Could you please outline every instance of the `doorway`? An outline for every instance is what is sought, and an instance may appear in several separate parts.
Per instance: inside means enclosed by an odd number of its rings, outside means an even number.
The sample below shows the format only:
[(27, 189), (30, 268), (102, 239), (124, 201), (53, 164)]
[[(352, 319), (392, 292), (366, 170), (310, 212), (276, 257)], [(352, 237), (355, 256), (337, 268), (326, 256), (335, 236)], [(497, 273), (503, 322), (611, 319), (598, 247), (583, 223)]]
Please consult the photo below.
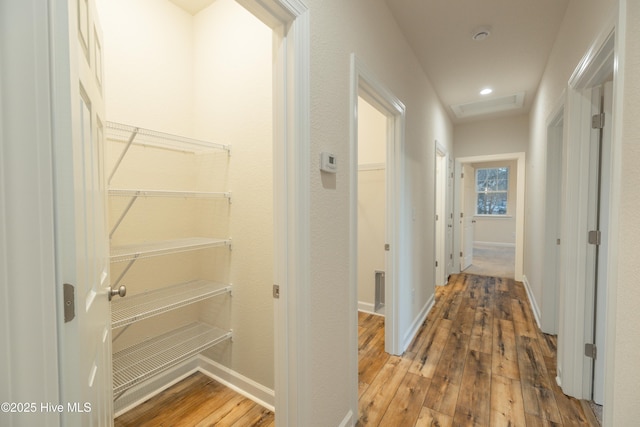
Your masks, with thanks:
[(436, 286), (447, 285), (449, 276), (453, 271), (453, 213), (451, 207), (453, 183), (453, 162), (443, 146), (436, 141), (435, 156), (435, 209), (436, 213), (435, 220), (435, 250), (436, 258), (435, 281)]
[(406, 216), (404, 179), (402, 178), (404, 169), (404, 137), (405, 107), (353, 53), (351, 59), (351, 68), (350, 125), (350, 237), (350, 275), (349, 306), (351, 311), (349, 317), (353, 320), (348, 324), (350, 340), (353, 344), (353, 350), (349, 356), (350, 385), (352, 398), (350, 404), (352, 414), (358, 414), (358, 270), (357, 266), (358, 252), (358, 98), (362, 99), (384, 116), (386, 121), (385, 156), (386, 161), (385, 184), (386, 195), (385, 230), (386, 240), (384, 244), (385, 258), (385, 327), (384, 332), (385, 352), (392, 354), (401, 354), (400, 334), (398, 330), (399, 294), (407, 291), (408, 286), (400, 279), (407, 257), (402, 256), (405, 250), (401, 219)]
[(384, 316), (385, 310), (385, 294), (386, 282), (385, 277), (386, 253), (385, 249), (386, 237), (386, 185), (387, 117), (366, 101), (362, 97), (358, 97), (358, 180), (357, 184), (358, 214), (358, 310)]
[(611, 130), (615, 118), (612, 109), (613, 100), (611, 82), (615, 77), (614, 57), (615, 35), (613, 31), (599, 39), (592, 47), (569, 82), (564, 119), (566, 129), (564, 175), (565, 199), (562, 224), (562, 242), (561, 247), (562, 269), (561, 274), (563, 285), (559, 303), (560, 311), (558, 341), (558, 380), (565, 394), (582, 399), (592, 399), (605, 404), (604, 373), (608, 349), (607, 340), (607, 289), (610, 285), (611, 267), (608, 262), (611, 239), (610, 229), (615, 226), (612, 213), (616, 208), (608, 197), (612, 197), (614, 171), (612, 167)]
[(545, 223), (545, 238), (544, 273), (540, 326), (543, 332), (554, 335), (558, 334), (558, 302), (560, 298), (561, 280), (560, 276), (562, 263), (560, 247), (562, 243), (562, 207), (564, 199), (563, 194), (564, 134), (564, 105), (561, 105), (552, 115), (547, 128), (546, 190)]
[[(474, 253), (474, 241), (479, 240), (475, 237), (478, 220), (486, 222), (482, 230), (484, 238), (491, 241), (477, 241), (485, 244), (489, 243), (489, 247), (479, 246), (478, 255), (482, 255), (481, 251), (493, 250), (510, 263), (513, 256), (513, 278), (518, 281), (523, 281), (524, 225), (525, 153), (509, 153), (503, 154), (457, 158), (455, 162), (455, 180), (456, 192), (454, 217), (458, 226), (454, 228), (454, 255), (459, 255), (456, 265), (461, 272), (472, 264)], [(492, 172), (512, 177), (511, 195), (495, 204), (490, 204), (488, 194), (495, 190), (488, 190), (484, 198), (479, 198), (476, 186), (476, 174), (478, 170), (486, 170), (490, 179)], [(495, 221), (512, 221), (512, 229), (501, 234), (492, 229), (496, 227)], [(491, 211), (499, 214), (494, 217), (484, 212), (478, 213), (478, 199), (488, 202), (482, 204), (483, 208), (489, 206)], [(514, 214), (508, 215), (509, 205)], [(498, 241), (494, 242), (495, 236), (499, 236)]]
[[(289, 367), (305, 357), (301, 337), (305, 336), (302, 328), (290, 333), (289, 322), (298, 323), (300, 305), (296, 303), (299, 293), (289, 292), (288, 283), (303, 283), (308, 273), (308, 267), (305, 258), (308, 254), (308, 196), (303, 184), (308, 181), (308, 90), (304, 78), (308, 72), (308, 16), (305, 6), (296, 0), (275, 0), (262, 2), (247, 1), (252, 12), (273, 30), (267, 39), (274, 48), (272, 60), (274, 71), (273, 87), (274, 111), (275, 156), (278, 160), (274, 180), (278, 213), (286, 212), (281, 221), (276, 221), (275, 230), (280, 239), (276, 240), (274, 275), (284, 298), (275, 302), (274, 315), (277, 332), (275, 342), (275, 361), (277, 400), (282, 403), (279, 423), (295, 425), (300, 413), (305, 411), (305, 405), (297, 405), (297, 397), (305, 395), (305, 387), (299, 387), (296, 372), (289, 373)], [(81, 19), (68, 21), (68, 11), (63, 7), (55, 10), (56, 27), (49, 35), (58, 64), (67, 59), (65, 45), (69, 44), (69, 34), (75, 35), (76, 31), (64, 31), (69, 27), (85, 22)], [(77, 384), (85, 379), (78, 377), (75, 360), (61, 357), (60, 378), (60, 393), (64, 401), (83, 401), (84, 396), (77, 396)], [(68, 104), (77, 105), (62, 88), (53, 101), (55, 128), (59, 129), (54, 136), (55, 143), (69, 129), (64, 112), (70, 108)], [(76, 331), (91, 326), (76, 322), (67, 325), (58, 323), (60, 348), (68, 341), (83, 345), (82, 339)], [(111, 391), (105, 387), (102, 400), (93, 407), (95, 413), (113, 417), (109, 402)], [(57, 67), (51, 78), (56, 87), (64, 88), (69, 85), (69, 75), (65, 67)], [(56, 156), (56, 169), (64, 170), (61, 166), (73, 161), (60, 149), (61, 156)], [(72, 229), (59, 229), (57, 234), (73, 241), (75, 233)], [(100, 65), (100, 47), (92, 44), (87, 47)], [(270, 303), (272, 278), (269, 278), (265, 294)], [(65, 247), (56, 258), (64, 258), (69, 255)], [(58, 264), (57, 268), (64, 273), (71, 266)], [(297, 392), (293, 399), (287, 392), (292, 386)], [(67, 424), (79, 425), (71, 414)], [(68, 224), (67, 214), (62, 211), (62, 222)], [(286, 42), (293, 38), (297, 41), (295, 46)], [(99, 142), (102, 138), (99, 134), (92, 134)], [(70, 189), (66, 188), (55, 188), (62, 193)], [(296, 251), (286, 250), (291, 245), (295, 245)], [(97, 77), (103, 78), (100, 66)], [(72, 58), (71, 74), (75, 72)], [(149, 73), (150, 80), (155, 77), (154, 73)], [(92, 29), (83, 35), (94, 33)], [(65, 246), (66, 241), (57, 245)]]

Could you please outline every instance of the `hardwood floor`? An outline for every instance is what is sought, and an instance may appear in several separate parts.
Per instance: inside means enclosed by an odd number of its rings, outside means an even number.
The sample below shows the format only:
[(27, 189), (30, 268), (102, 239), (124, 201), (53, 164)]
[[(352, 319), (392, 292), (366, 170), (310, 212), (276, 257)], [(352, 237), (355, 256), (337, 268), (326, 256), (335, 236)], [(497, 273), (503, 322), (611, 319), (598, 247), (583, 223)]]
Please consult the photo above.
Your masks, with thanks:
[(404, 356), (390, 356), (384, 352), (384, 318), (359, 312), (359, 426), (515, 426), (598, 426), (593, 414), (578, 400), (565, 396), (555, 382), (556, 338), (541, 333), (535, 323), (523, 284), (507, 279), (460, 274), (452, 276), (449, 285), (437, 289), (436, 304)]
[[(437, 289), (435, 306), (405, 354), (401, 356), (391, 356), (384, 352), (384, 317), (359, 313), (359, 426), (423, 427), (428, 426), (471, 426), (488, 427), (511, 426), (598, 426), (597, 422), (590, 409), (582, 402), (564, 395), (555, 382), (556, 338), (541, 333), (536, 326), (523, 285), (508, 279), (461, 274), (452, 277), (448, 286)], [(155, 397), (117, 418), (114, 426), (275, 426), (274, 414), (202, 374), (194, 374)]]
[(161, 393), (117, 418), (114, 425), (118, 427), (132, 426), (139, 427), (166, 427), (171, 426), (179, 427), (232, 426), (237, 427), (260, 426), (275, 426), (275, 414), (268, 410), (208, 377), (201, 373), (195, 373)]

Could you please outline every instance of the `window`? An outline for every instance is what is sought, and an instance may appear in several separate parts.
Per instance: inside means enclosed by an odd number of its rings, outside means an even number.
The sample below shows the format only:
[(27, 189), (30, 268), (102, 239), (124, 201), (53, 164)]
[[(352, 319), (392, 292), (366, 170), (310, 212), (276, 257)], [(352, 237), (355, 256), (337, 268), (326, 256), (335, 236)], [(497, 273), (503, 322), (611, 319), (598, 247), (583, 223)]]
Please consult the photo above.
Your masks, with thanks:
[(508, 188), (509, 182), (509, 167), (498, 167), (496, 168), (485, 168), (476, 170), (476, 191), (477, 195), (476, 204), (476, 215), (507, 215)]

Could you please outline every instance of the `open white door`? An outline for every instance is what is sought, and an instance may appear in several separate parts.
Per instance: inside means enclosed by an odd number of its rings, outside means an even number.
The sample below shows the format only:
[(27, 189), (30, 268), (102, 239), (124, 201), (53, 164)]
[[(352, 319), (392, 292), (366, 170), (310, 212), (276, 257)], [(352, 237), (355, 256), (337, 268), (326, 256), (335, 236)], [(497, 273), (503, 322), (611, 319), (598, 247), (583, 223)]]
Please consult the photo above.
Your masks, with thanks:
[(64, 317), (59, 320), (61, 386), (62, 424), (66, 426), (109, 426), (113, 424), (111, 362), (111, 341), (109, 293), (109, 263), (106, 221), (106, 196), (103, 148), (104, 101), (102, 91), (102, 48), (101, 33), (93, 0), (70, 0), (62, 7), (57, 7), (54, 13), (53, 53), (54, 81), (58, 91), (54, 100), (56, 191), (55, 210), (56, 220), (57, 284), (66, 308)]
[(598, 210), (599, 208), (598, 228), (602, 236), (597, 255), (596, 297), (595, 310), (595, 343), (597, 351), (594, 363), (593, 382), (593, 401), (600, 405), (604, 405), (604, 388), (605, 368), (604, 351), (606, 344), (606, 306), (608, 267), (609, 233), (609, 219), (610, 193), (612, 125), (613, 83), (608, 82), (603, 85), (602, 100), (602, 112), (604, 116), (604, 121), (601, 136), (599, 175), (600, 179), (598, 191), (599, 195)]
[(463, 190), (462, 194), (463, 200), (463, 215), (461, 219), (463, 231), (463, 242), (462, 249), (463, 255), (461, 259), (461, 271), (467, 268), (472, 264), (473, 256), (474, 229), (475, 223), (474, 217), (475, 209), (475, 182), (474, 169), (469, 165), (463, 164)]
[(446, 173), (447, 185), (445, 199), (446, 207), (445, 214), (446, 218), (445, 218), (447, 226), (446, 229), (445, 243), (446, 265), (446, 271), (445, 273), (447, 277), (454, 272), (453, 259), (454, 246), (453, 243), (453, 205), (454, 183), (454, 163), (453, 158), (448, 157), (447, 163), (448, 167)]

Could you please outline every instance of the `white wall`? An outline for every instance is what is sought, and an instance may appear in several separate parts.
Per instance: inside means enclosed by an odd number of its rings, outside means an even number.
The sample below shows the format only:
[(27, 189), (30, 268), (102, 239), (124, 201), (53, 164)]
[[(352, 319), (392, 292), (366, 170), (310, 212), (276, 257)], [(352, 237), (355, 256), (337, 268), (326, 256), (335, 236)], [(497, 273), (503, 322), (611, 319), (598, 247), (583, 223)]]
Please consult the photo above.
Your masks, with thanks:
[(411, 300), (411, 289), (400, 289), (400, 330), (407, 330), (434, 292), (434, 263), (424, 260), (434, 260), (434, 201), (433, 170), (436, 139), (451, 151), (451, 124), (432, 87), (383, 0), (309, 0), (311, 33), (311, 200), (311, 252), (310, 257), (311, 279), (309, 291), (311, 300), (309, 381), (312, 385), (310, 403), (310, 426), (339, 425), (350, 410), (351, 388), (345, 386), (345, 379), (350, 377), (349, 366), (344, 362), (353, 349), (346, 325), (356, 320), (349, 317), (349, 265), (356, 260), (349, 260), (349, 167), (341, 167), (336, 175), (335, 188), (324, 186), (317, 163), (321, 150), (335, 153), (342, 165), (349, 165), (349, 122), (350, 56), (352, 51), (407, 108), (406, 131), (406, 178), (409, 205), (415, 209), (415, 220), (410, 216), (402, 219), (408, 223), (407, 235), (410, 240), (411, 270), (404, 273), (410, 287), (415, 287), (415, 298)]
[(522, 152), (527, 152), (529, 135), (529, 119), (527, 115), (507, 117), (490, 120), (476, 121), (459, 124), (454, 127), (454, 157), (467, 157)]
[[(272, 31), (233, 0), (218, 0), (194, 17), (194, 114), (196, 136), (232, 144), (232, 151), (229, 163), (228, 187), (232, 192), (232, 202), (230, 206), (229, 236), (233, 238), (233, 249), (230, 254), (229, 281), (234, 285), (230, 327), (235, 331), (229, 360), (220, 359), (235, 371), (271, 389), (274, 387), (274, 321), (272, 287), (274, 282), (273, 263), (273, 197), (272, 86)], [(207, 355), (215, 359), (217, 352), (209, 351)]]
[(619, 168), (621, 180), (620, 197), (621, 201), (618, 227), (619, 231), (617, 252), (619, 256), (617, 264), (618, 272), (617, 285), (609, 295), (613, 302), (608, 309), (615, 319), (615, 330), (609, 332), (616, 350), (606, 355), (612, 357), (615, 365), (614, 372), (607, 372), (606, 387), (613, 380), (613, 393), (607, 402), (611, 402), (611, 411), (605, 411), (606, 425), (615, 426), (634, 425), (640, 417), (640, 406), (637, 399), (637, 388), (640, 383), (640, 370), (636, 355), (640, 354), (640, 332), (637, 326), (640, 321), (638, 307), (640, 303), (640, 288), (637, 281), (640, 276), (640, 264), (637, 259), (637, 255), (640, 251), (640, 227), (636, 216), (640, 208), (640, 177), (637, 167), (640, 162), (640, 105), (638, 101), (640, 97), (640, 3), (634, 0), (624, 0), (620, 2), (624, 7), (621, 22), (626, 28), (627, 33), (624, 39), (626, 57), (622, 69), (624, 80), (617, 93), (623, 96), (621, 119), (622, 130), (621, 135), (620, 158), (622, 162)]
[(592, 0), (582, 1), (573, 0), (569, 4), (543, 76), (530, 115), (530, 130), (527, 160), (525, 242), (524, 272), (538, 306), (544, 311), (542, 307), (543, 270), (544, 252), (546, 164), (547, 134), (547, 121), (560, 101), (572, 73), (613, 12), (615, 4), (615, 0)]
[[(232, 203), (191, 200), (139, 200), (114, 236), (114, 243), (203, 235), (210, 237), (232, 237), (233, 251), (216, 249), (177, 255), (168, 263), (166, 259), (150, 260), (127, 273), (131, 294), (164, 285), (197, 278), (233, 283), (233, 298), (217, 298), (131, 327), (114, 345), (115, 349), (132, 344), (142, 337), (155, 335), (158, 330), (172, 329), (184, 323), (200, 319), (234, 331), (233, 343), (208, 351), (206, 355), (271, 390), (274, 386), (273, 276), (272, 115), (272, 31), (233, 0), (218, 0), (194, 17), (166, 0), (99, 1), (104, 33), (107, 119), (232, 145), (232, 155), (190, 155), (133, 147), (114, 179), (113, 186), (148, 188), (217, 191), (233, 191)], [(126, 200), (111, 200), (111, 216), (116, 219)], [(118, 151), (112, 149), (109, 157), (113, 163)], [(123, 266), (114, 264), (114, 278)]]

